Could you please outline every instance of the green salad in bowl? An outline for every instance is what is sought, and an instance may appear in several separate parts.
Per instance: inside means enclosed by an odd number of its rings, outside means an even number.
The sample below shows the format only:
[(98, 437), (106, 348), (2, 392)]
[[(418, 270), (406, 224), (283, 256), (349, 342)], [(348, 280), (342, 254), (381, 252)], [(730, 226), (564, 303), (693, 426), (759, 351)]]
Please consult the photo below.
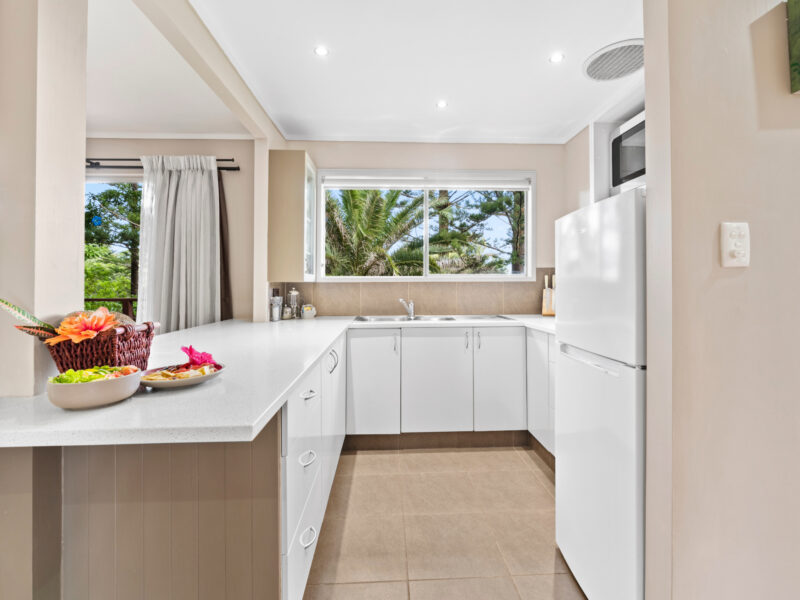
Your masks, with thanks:
[(135, 366), (129, 365), (120, 367), (103, 366), (93, 367), (88, 369), (78, 370), (70, 369), (54, 377), (50, 378), (51, 383), (65, 384), (76, 383), (85, 383), (100, 380), (114, 379), (139, 372), (139, 369)]
[(120, 367), (102, 366), (79, 370), (69, 370), (49, 379), (47, 386), (47, 391), (50, 401), (57, 406), (67, 409), (81, 409), (97, 407), (115, 403), (130, 397), (138, 390), (142, 373), (136, 366), (129, 365)]

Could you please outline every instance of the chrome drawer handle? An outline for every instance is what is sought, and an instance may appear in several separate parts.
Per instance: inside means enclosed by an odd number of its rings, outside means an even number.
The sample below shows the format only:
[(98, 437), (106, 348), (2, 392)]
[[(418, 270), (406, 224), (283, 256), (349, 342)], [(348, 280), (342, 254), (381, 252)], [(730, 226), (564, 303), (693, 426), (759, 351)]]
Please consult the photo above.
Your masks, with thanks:
[(481, 335), (480, 330), (478, 333), (477, 331), (478, 345), (478, 349), (480, 350), (482, 345), (481, 342)]
[[(317, 529), (311, 526), (305, 530), (301, 535), (300, 542), (303, 548), (306, 549), (310, 547), (316, 541), (317, 537)], [(312, 536), (311, 540), (306, 543), (302, 541), (303, 536), (308, 532), (312, 532)]]
[(300, 394), (300, 397), (307, 401), (317, 396), (317, 391), (311, 389), (306, 392)]
[[(301, 466), (305, 468), (309, 466), (314, 463), (317, 458), (317, 453), (313, 450), (309, 450), (299, 457), (298, 456), (298, 461)], [(305, 463), (302, 459), (302, 457), (307, 455), (309, 458)]]
[(465, 333), (465, 349), (468, 349), (469, 347), (469, 333), (467, 330)]

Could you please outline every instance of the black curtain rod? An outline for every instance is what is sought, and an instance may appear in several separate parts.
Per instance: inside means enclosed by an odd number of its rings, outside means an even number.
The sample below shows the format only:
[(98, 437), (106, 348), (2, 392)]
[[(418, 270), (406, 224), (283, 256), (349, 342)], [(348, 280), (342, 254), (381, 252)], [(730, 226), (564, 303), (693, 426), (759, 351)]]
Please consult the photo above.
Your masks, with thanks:
[[(141, 162), (140, 158), (86, 158), (86, 168), (93, 169), (143, 169), (143, 165), (102, 165), (101, 162)], [(218, 171), (240, 171), (240, 166), (218, 166)], [(235, 158), (216, 158), (217, 162), (234, 162)]]

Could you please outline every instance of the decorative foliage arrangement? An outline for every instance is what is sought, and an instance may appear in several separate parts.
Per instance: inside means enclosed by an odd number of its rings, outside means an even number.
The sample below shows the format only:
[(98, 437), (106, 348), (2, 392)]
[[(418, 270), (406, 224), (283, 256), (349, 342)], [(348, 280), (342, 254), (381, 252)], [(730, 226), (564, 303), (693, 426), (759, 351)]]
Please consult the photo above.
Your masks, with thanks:
[(800, 93), (800, 0), (788, 0), (788, 22), (789, 44), (790, 63), (791, 85), (791, 91), (795, 94)]
[(109, 312), (106, 307), (101, 307), (93, 312), (82, 312), (69, 316), (62, 321), (58, 328), (37, 318), (26, 310), (5, 300), (0, 299), (0, 307), (24, 324), (15, 326), (18, 330), (41, 339), (48, 345), (54, 345), (70, 339), (73, 343), (79, 343), (84, 340), (94, 338), (98, 333), (119, 325), (115, 315)]

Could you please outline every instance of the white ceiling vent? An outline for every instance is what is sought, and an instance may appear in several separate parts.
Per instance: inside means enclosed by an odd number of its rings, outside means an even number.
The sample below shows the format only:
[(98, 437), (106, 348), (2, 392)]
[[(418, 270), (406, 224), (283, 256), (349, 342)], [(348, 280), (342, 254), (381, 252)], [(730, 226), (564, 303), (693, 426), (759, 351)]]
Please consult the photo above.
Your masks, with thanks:
[(590, 79), (602, 81), (616, 80), (636, 72), (644, 66), (644, 39), (629, 39), (612, 44), (601, 49), (588, 58), (584, 64), (584, 72)]

